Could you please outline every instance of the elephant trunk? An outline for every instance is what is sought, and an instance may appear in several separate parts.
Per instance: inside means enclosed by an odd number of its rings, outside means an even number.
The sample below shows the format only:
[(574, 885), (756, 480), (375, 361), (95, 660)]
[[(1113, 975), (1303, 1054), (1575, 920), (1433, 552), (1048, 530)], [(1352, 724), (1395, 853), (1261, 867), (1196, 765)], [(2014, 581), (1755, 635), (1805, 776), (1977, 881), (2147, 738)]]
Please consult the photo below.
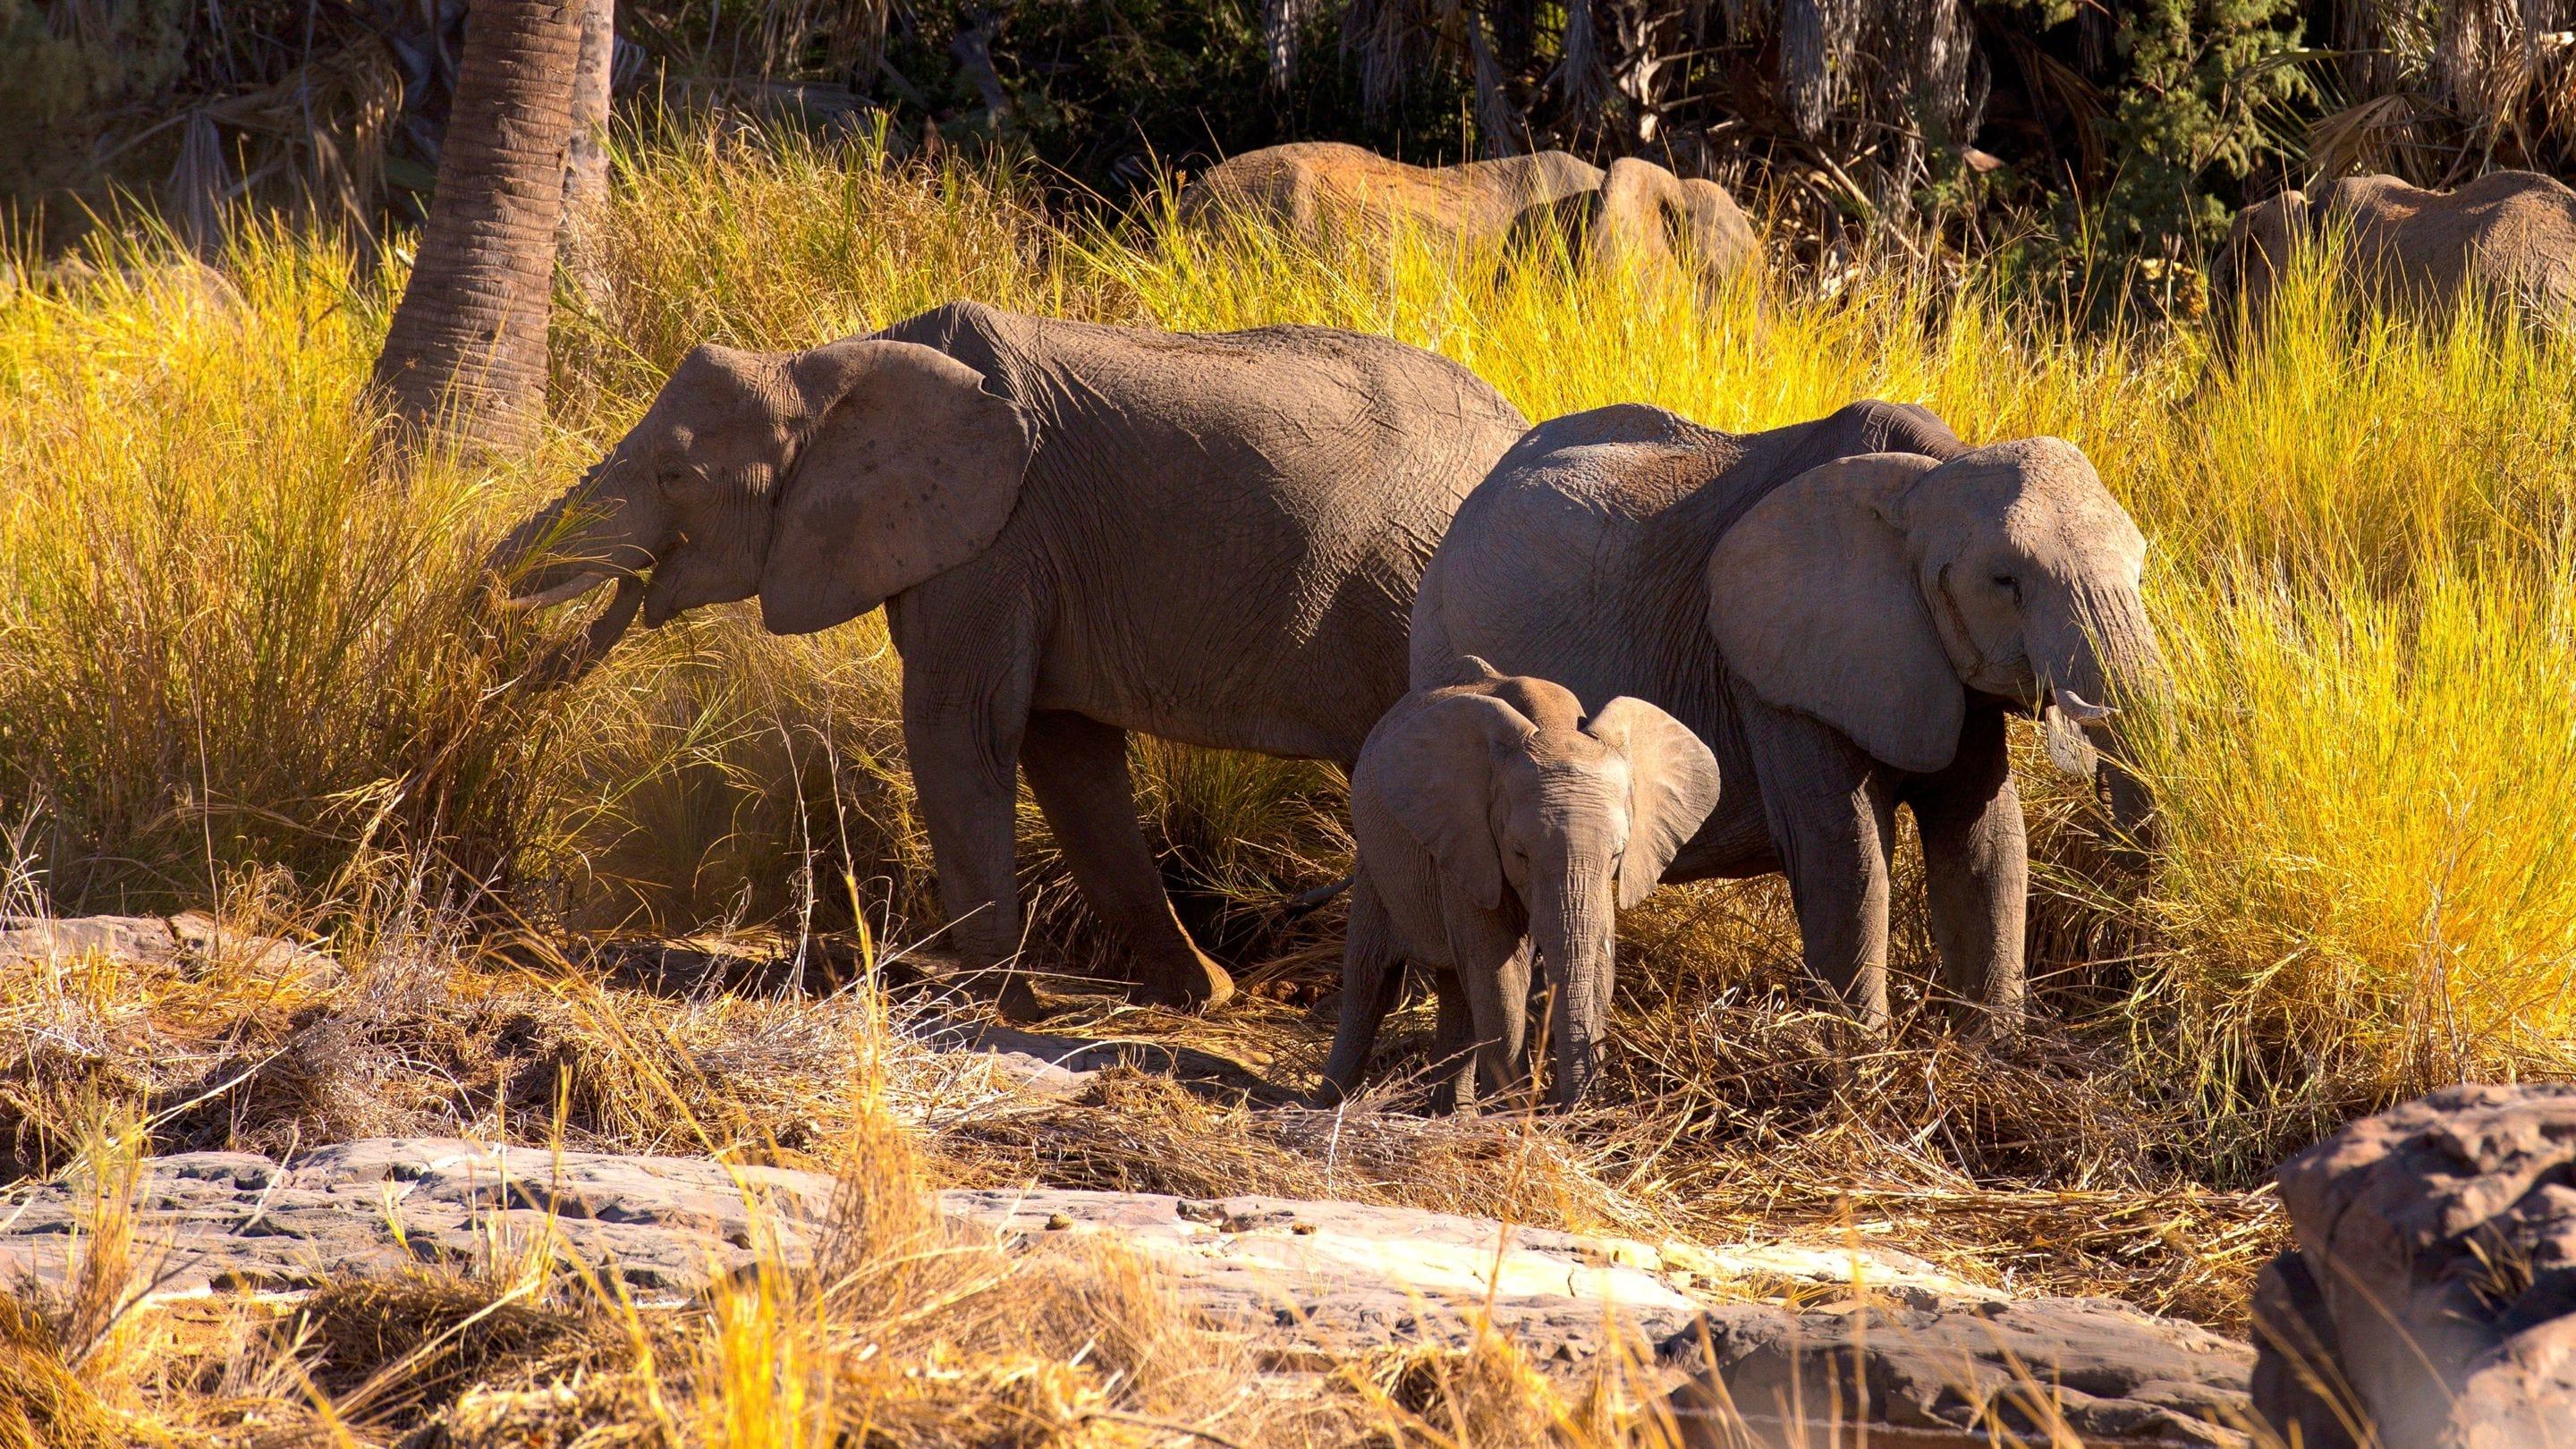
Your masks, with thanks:
[(2044, 712), (2055, 712), (2052, 728), (2079, 727), (2092, 755), (2092, 774), (2109, 803), (2112, 824), (2124, 841), (2140, 848), (2150, 843), (2153, 801), (2138, 771), (2138, 717), (2169, 691), (2170, 679), (2145, 608), (2133, 591), (2076, 593), (2063, 621), (2033, 654), (2041, 666)]
[[(658, 522), (646, 518), (642, 506), (605, 486), (611, 463), (605, 460), (588, 471), (579, 483), (515, 526), (486, 558), (487, 573), (505, 586), (504, 607), (532, 609), (570, 601), (615, 578), (630, 577), (653, 565), (656, 556), (647, 540), (658, 538)], [(541, 560), (535, 568), (526, 567), (532, 557)], [(567, 517), (580, 519), (567, 529)]]
[[(610, 465), (605, 461), (588, 472), (580, 483), (513, 527), (486, 559), (487, 573), (503, 591), (499, 607), (514, 611), (527, 611), (571, 601), (614, 579), (617, 590), (608, 607), (575, 638), (548, 648), (531, 661), (526, 678), (537, 688), (561, 687), (587, 675), (632, 626), (645, 595), (642, 573), (657, 561), (635, 525), (643, 520), (641, 511), (627, 500), (604, 493), (601, 486)], [(568, 526), (567, 516), (583, 519)]]
[(1572, 1107), (1584, 1096), (1598, 1070), (1612, 995), (1615, 940), (1613, 863), (1607, 858), (1568, 853), (1536, 890), (1531, 917), (1531, 937), (1555, 993), (1549, 1021), (1555, 1061), (1554, 1097), (1559, 1108)]
[(561, 561), (517, 578), (527, 561), (559, 527), (570, 497), (570, 493), (560, 496), (516, 525), (494, 548), (485, 561), (485, 572), (506, 589), (508, 601), (514, 604), (559, 590), (573, 574), (567, 563)]

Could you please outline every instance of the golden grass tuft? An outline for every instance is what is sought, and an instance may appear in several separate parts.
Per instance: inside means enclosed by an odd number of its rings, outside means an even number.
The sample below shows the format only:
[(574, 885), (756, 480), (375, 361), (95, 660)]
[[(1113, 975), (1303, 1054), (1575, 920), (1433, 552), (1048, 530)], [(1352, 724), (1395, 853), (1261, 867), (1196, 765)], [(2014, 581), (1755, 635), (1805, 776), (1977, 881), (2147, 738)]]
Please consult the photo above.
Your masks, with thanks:
[[(64, 1361), (51, 1327), (33, 1309), (17, 1299), (0, 1296), (0, 1449), (122, 1449), (138, 1442), (139, 1426), (107, 1408), (80, 1375)], [(151, 1442), (155, 1436), (144, 1434), (139, 1442)]]

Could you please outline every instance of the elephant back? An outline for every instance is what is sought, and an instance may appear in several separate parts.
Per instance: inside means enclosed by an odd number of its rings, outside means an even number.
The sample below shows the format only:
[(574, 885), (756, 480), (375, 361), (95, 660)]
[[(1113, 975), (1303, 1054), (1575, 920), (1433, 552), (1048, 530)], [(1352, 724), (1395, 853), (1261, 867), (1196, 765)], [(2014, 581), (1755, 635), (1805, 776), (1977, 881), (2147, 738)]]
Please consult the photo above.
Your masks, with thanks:
[(2387, 305), (2450, 305), (2468, 286), (2557, 320), (2576, 299), (2576, 192), (2545, 174), (2509, 170), (2490, 173), (2449, 192), (2428, 191), (2387, 175), (2338, 179), (2317, 188), (2319, 221), (2349, 231), (2349, 265), (2365, 292)]

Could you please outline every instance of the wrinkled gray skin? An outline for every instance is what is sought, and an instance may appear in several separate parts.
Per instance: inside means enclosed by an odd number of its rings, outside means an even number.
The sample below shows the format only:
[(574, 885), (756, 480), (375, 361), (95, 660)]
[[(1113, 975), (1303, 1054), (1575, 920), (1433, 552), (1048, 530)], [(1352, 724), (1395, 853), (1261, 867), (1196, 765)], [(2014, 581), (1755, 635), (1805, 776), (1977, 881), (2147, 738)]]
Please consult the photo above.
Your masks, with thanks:
[(1571, 692), (1541, 679), (1504, 677), (1472, 657), (1462, 662), (1451, 686), (1407, 695), (1373, 728), (1351, 777), (1351, 808), (1357, 856), (1336, 1041), (1324, 1073), (1326, 1103), (1338, 1101), (1357, 1086), (1383, 1018), (1395, 1001), (1406, 959), (1431, 971), (1440, 986), (1442, 1063), (1474, 1050), (1454, 1084), (1457, 1105), (1515, 1090), (1527, 1077), (1526, 1017), (1532, 955), (1544, 963), (1551, 988), (1556, 1101), (1568, 1107), (1581, 1097), (1597, 1068), (1613, 987), (1615, 909), (1641, 900), (1719, 799), (1719, 777), (1711, 752), (1679, 722), (1638, 698), (1613, 698), (1588, 718)]
[(2387, 174), (2329, 180), (2307, 192), (2290, 191), (2239, 213), (2213, 281), (2223, 316), (2241, 303), (2248, 316), (2258, 317), (2268, 308), (2278, 273), (2287, 267), (2300, 241), (2313, 241), (2323, 229), (2338, 229), (2347, 236), (2344, 264), (2365, 297), (2378, 306), (2448, 308), (2472, 282), (2490, 299), (2520, 307), (2535, 320), (2566, 326), (2576, 305), (2576, 190), (2540, 173), (2507, 170), (2486, 174), (2450, 192), (2423, 191)]
[[(597, 659), (639, 609), (648, 627), (697, 606), (756, 597), (771, 632), (807, 633), (884, 605), (903, 668), (903, 728), (955, 949), (976, 970), (1010, 961), (1022, 944), (1012, 845), (1016, 770), (1023, 766), (1086, 900), (1135, 956), (1141, 999), (1178, 1006), (1223, 1000), (1232, 987), (1176, 922), (1135, 815), (1125, 745), (1130, 729), (1194, 744), (1351, 762), (1375, 719), (1405, 691), (1406, 615), (1418, 576), (1458, 502), (1525, 427), (1522, 417), (1473, 374), (1435, 355), (1375, 338), (1310, 327), (1179, 335), (1056, 322), (956, 302), (867, 336), (785, 355), (700, 347), (682, 362), (639, 424), (565, 497), (512, 532), (491, 561), (522, 605), (559, 601), (616, 578), (619, 593), (573, 661)], [(1024, 1014), (1034, 1002), (1014, 975), (1004, 1005)]]
[[(1655, 408), (1615, 405), (1533, 428), (1461, 509), (1425, 578), (1414, 613), (1413, 683), (1444, 682), (1463, 655), (1560, 683), (1588, 703), (1627, 694), (1664, 708), (1713, 748), (1725, 798), (1664, 875), (1667, 881), (1786, 873), (1809, 967), (1868, 1025), (1885, 1022), (1889, 859), (1897, 805), (1911, 807), (1924, 843), (1931, 926), (1954, 1007), (2009, 1027), (2022, 1013), (2026, 865), (2024, 827), (2006, 756), (2005, 713), (2045, 710), (2051, 756), (2070, 771), (2090, 772), (2100, 743), (2120, 755), (2111, 704), (2159, 690), (2164, 668), (2138, 589), (2144, 541), (2074, 447), (2045, 437), (1970, 451), (1928, 410), (1861, 402), (1815, 422), (1745, 436), (1712, 431)], [(2116, 823), (2142, 829), (2147, 801), (2130, 773), (2104, 761)]]
[(1302, 142), (1262, 148), (1230, 158), (1190, 183), (1178, 205), (1181, 220), (1205, 227), (1226, 218), (1251, 218), (1281, 223), (1295, 236), (1319, 240), (1330, 228), (1358, 226), (1365, 237), (1378, 240), (1382, 221), (1398, 217), (1439, 238), (1457, 237), (1471, 244), (1501, 241), (1523, 215), (1602, 186), (1603, 171), (1562, 150), (1429, 169), (1395, 161), (1346, 142)]

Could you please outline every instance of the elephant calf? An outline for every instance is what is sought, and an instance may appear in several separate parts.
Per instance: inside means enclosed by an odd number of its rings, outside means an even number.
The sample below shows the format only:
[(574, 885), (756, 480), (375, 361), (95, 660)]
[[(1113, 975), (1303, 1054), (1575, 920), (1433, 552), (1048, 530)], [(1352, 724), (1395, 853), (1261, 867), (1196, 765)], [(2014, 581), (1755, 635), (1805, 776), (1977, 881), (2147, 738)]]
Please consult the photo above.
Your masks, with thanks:
[(1500, 675), (1478, 658), (1461, 661), (1451, 684), (1405, 696), (1371, 731), (1351, 778), (1351, 809), (1357, 853), (1337, 1036), (1325, 1073), (1327, 1095), (1337, 1100), (1356, 1086), (1408, 959), (1433, 972), (1440, 986), (1440, 1054), (1444, 1065), (1474, 1046), (1456, 1082), (1459, 1105), (1509, 1089), (1526, 1076), (1525, 1025), (1533, 947), (1551, 982), (1556, 1101), (1569, 1106), (1581, 1096), (1596, 1069), (1612, 988), (1615, 908), (1641, 901), (1717, 803), (1720, 785), (1713, 753), (1674, 718), (1640, 699), (1612, 698), (1588, 718), (1569, 691), (1545, 680)]

